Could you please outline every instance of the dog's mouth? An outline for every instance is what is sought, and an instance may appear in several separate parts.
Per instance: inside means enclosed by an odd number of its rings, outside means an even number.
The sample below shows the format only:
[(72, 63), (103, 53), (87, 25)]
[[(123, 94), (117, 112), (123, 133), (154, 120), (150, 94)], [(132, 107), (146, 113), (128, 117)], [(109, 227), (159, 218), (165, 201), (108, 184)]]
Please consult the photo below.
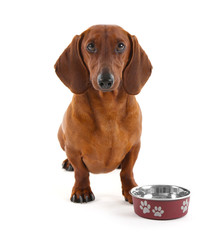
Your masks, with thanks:
[(103, 89), (99, 88), (99, 91), (104, 92), (111, 92), (115, 90), (116, 89)]

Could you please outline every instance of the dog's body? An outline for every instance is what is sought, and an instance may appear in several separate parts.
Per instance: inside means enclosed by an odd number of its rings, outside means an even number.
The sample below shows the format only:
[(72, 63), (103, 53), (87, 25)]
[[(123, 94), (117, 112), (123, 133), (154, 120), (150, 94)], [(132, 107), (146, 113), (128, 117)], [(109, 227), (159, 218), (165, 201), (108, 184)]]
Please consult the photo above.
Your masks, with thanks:
[[(113, 92), (105, 93), (102, 97), (96, 90), (90, 89), (86, 93), (78, 95), (74, 95), (73, 100), (68, 109), (64, 117), (64, 120), (59, 133), (59, 139), (62, 144), (62, 146), (68, 154), (68, 146), (65, 146), (65, 142), (69, 143), (70, 151), (79, 151), (89, 172), (94, 173), (107, 173), (117, 168), (121, 163), (125, 156), (133, 146), (139, 143), (141, 132), (141, 112), (136, 101), (134, 96), (130, 96), (122, 97), (123, 93), (123, 90), (119, 91), (118, 96), (115, 96)], [(105, 101), (112, 103), (107, 107), (103, 106)]]
[(79, 36), (75, 37), (72, 42), (60, 57), (55, 65), (56, 73), (64, 83), (75, 94), (64, 116), (63, 122), (59, 129), (58, 136), (62, 149), (65, 150), (68, 159), (63, 166), (73, 166), (75, 173), (75, 184), (72, 191), (71, 200), (74, 202), (86, 202), (94, 200), (94, 196), (90, 188), (89, 173), (106, 173), (114, 170), (120, 165), (121, 169), (122, 193), (131, 204), (133, 202), (129, 193), (130, 189), (137, 185), (133, 177), (133, 167), (137, 158), (140, 147), (141, 127), (141, 111), (134, 95), (140, 91), (144, 84), (150, 76), (152, 67), (149, 60), (137, 42), (136, 38), (131, 36), (121, 28), (116, 26), (111, 26), (99, 25), (90, 28)]

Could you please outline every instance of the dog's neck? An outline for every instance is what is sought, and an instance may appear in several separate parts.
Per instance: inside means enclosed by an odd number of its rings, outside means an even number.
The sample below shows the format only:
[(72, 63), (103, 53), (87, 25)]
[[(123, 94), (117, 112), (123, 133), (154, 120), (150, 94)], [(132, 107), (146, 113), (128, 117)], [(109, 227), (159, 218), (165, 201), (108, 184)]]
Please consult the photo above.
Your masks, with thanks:
[[(113, 118), (116, 116), (121, 115), (121, 116), (127, 113), (133, 106), (137, 104), (136, 101), (135, 96), (127, 94), (121, 85), (116, 90), (108, 92), (104, 92), (95, 90), (93, 87), (89, 88), (85, 93), (77, 95), (74, 95), (72, 103), (73, 108), (77, 111), (78, 114), (85, 114), (86, 111), (89, 115), (93, 115), (95, 112), (99, 112), (99, 116), (101, 115), (106, 116), (110, 116)], [(82, 109), (78, 106), (82, 105), (87, 106)]]

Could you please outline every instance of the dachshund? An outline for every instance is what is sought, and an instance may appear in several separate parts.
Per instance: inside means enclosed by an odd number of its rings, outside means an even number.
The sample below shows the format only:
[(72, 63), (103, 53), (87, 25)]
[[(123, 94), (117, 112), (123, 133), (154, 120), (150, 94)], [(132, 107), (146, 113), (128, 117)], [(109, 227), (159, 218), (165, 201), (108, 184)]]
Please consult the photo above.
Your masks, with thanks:
[(80, 35), (75, 36), (69, 45), (60, 56), (55, 64), (55, 72), (60, 79), (74, 94), (71, 102), (64, 115), (63, 121), (58, 132), (58, 139), (63, 150), (65, 151), (67, 158), (63, 163), (63, 167), (67, 170), (74, 170), (75, 176), (75, 181), (70, 199), (72, 202), (79, 203), (94, 201), (95, 197), (90, 187), (89, 173), (108, 173), (119, 167), (122, 186), (122, 193), (126, 201), (132, 204), (132, 198), (128, 192), (137, 185), (134, 179), (133, 170), (140, 148), (140, 140), (142, 128), (142, 116), (140, 108), (135, 97), (140, 91), (150, 76), (152, 71), (152, 65), (146, 54), (139, 44), (137, 38), (130, 34), (120, 27), (115, 25), (95, 25), (86, 30)]

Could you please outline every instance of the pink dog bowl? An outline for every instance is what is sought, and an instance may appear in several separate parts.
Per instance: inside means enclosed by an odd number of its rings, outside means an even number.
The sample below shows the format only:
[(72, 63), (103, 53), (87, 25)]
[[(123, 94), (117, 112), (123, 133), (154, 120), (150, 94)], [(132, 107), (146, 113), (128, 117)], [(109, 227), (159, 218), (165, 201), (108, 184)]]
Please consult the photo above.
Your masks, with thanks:
[(162, 220), (174, 219), (182, 217), (186, 215), (188, 211), (190, 196), (190, 191), (181, 187), (170, 185), (147, 185), (145, 186), (132, 188), (130, 192), (133, 200), (134, 210), (136, 214), (142, 217), (151, 219)]

